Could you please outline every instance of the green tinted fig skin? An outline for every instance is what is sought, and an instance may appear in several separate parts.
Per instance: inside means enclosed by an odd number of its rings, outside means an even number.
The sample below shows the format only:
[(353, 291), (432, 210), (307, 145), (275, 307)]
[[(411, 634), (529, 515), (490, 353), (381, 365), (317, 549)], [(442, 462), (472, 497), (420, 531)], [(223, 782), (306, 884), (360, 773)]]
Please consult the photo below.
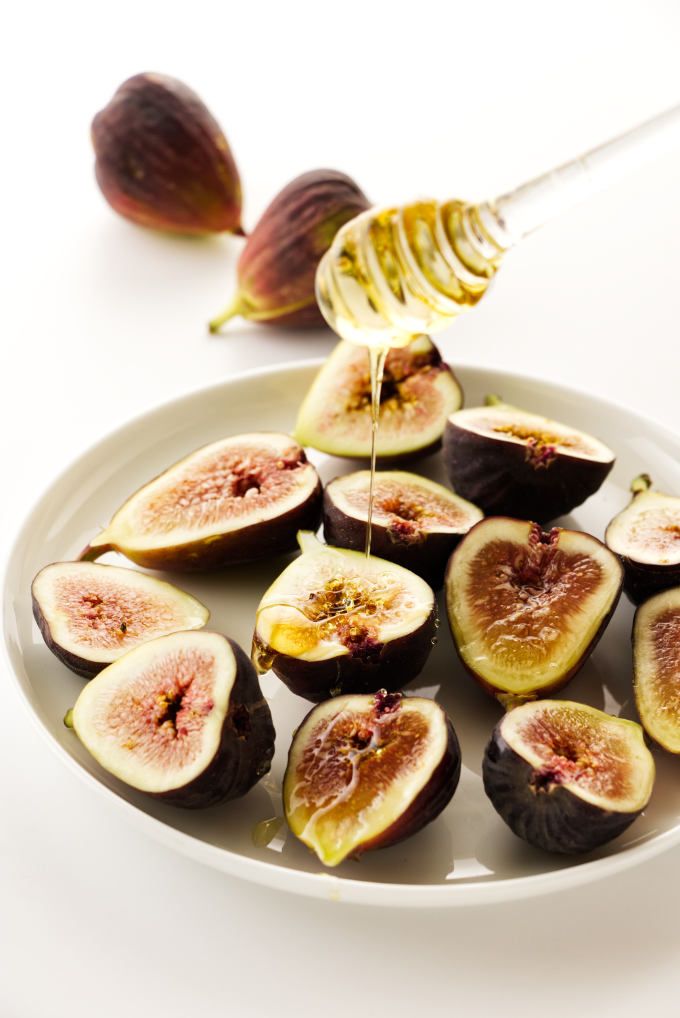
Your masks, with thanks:
[[(376, 556), (393, 562), (419, 575), (437, 591), (442, 587), (447, 563), (451, 554), (464, 535), (458, 534), (431, 532), (417, 532), (415, 537), (401, 536), (397, 530), (373, 520), (371, 530), (371, 550)], [(366, 537), (366, 523), (346, 514), (337, 506), (327, 488), (324, 492), (323, 509), (323, 530), (326, 543), (332, 545), (359, 551), (364, 550)]]
[(525, 446), (476, 434), (454, 423), (449, 419), (444, 430), (443, 453), (445, 468), (452, 486), (458, 495), (478, 506), (488, 515), (501, 515), (534, 520), (542, 524), (567, 514), (599, 489), (612, 468), (614, 461), (606, 463), (574, 457), (559, 451), (549, 465), (535, 467), (527, 456)]
[(546, 779), (507, 744), (501, 733), (499, 723), (495, 728), (483, 758), (482, 773), (485, 791), (499, 815), (515, 834), (535, 847), (551, 853), (578, 854), (591, 851), (603, 845), (624, 832), (643, 811), (625, 812), (609, 811), (587, 802), (563, 785), (553, 784), (534, 790), (536, 780), (540, 787)]
[(417, 630), (384, 644), (378, 644), (373, 652), (357, 651), (323, 661), (307, 661), (274, 651), (255, 636), (254, 643), (258, 656), (271, 659), (271, 669), (293, 694), (315, 703), (343, 694), (361, 694), (374, 693), (381, 689), (391, 692), (400, 691), (421, 672), (432, 649), (437, 631), (436, 607)]
[(291, 181), (273, 200), (263, 214), (249, 237), (239, 259), (237, 271), (239, 294), (232, 313), (269, 325), (280, 327), (327, 327), (315, 299), (315, 275), (318, 264), (341, 226), (370, 207), (370, 202), (352, 179), (343, 173), (326, 168), (305, 173)]
[(186, 785), (151, 796), (174, 806), (190, 809), (197, 809), (215, 805), (243, 796), (269, 771), (274, 753), (275, 733), (270, 708), (262, 693), (254, 667), (245, 653), (235, 641), (226, 638), (236, 658), (237, 671), (222, 729), (220, 743), (213, 759), (203, 772)]
[(241, 234), (241, 189), (238, 171), (226, 139), (218, 124), (198, 96), (182, 82), (164, 75), (145, 73), (130, 78), (120, 86), (107, 106), (96, 115), (92, 123), (92, 140), (96, 156), (95, 175), (103, 195), (116, 212), (142, 226), (187, 234), (201, 234), (227, 231)]
[[(538, 690), (533, 690), (529, 684), (523, 693), (510, 693), (494, 686), (472, 668), (464, 659), (457, 643), (447, 603), (447, 618), (452, 639), (458, 658), (465, 669), (484, 691), (496, 699), (504, 706), (508, 703), (516, 704), (524, 700), (542, 699), (549, 696), (563, 687), (579, 672), (595, 649), (606, 629), (616, 609), (622, 593), (623, 575), (622, 570), (618, 592), (614, 598), (610, 609), (603, 617), (600, 625), (591, 642), (585, 649), (581, 657), (568, 671), (556, 677), (553, 683), (543, 686)], [(449, 560), (446, 570), (444, 585), (447, 589), (453, 571), (456, 549)], [(482, 519), (476, 526), (486, 522)]]
[(442, 758), (426, 784), (405, 812), (380, 834), (359, 846), (352, 855), (353, 859), (368, 851), (390, 847), (414, 835), (437, 818), (450, 802), (458, 786), (461, 770), (461, 755), (459, 743), (451, 720), (447, 717), (447, 744)]
[(34, 618), (40, 630), (43, 640), (48, 648), (66, 667), (79, 676), (88, 680), (92, 678), (107, 666), (107, 662), (101, 662), (93, 661), (70, 652), (54, 640), (50, 628), (39, 603), (32, 591), (32, 608)]
[(232, 566), (271, 558), (297, 549), (297, 531), (302, 530), (317, 530), (321, 518), (322, 488), (319, 480), (315, 489), (303, 502), (281, 515), (270, 520), (255, 523), (223, 535), (163, 548), (141, 549), (126, 549), (115, 544), (87, 546), (78, 558), (84, 561), (93, 561), (110, 551), (117, 551), (144, 568), (188, 573), (218, 571)]

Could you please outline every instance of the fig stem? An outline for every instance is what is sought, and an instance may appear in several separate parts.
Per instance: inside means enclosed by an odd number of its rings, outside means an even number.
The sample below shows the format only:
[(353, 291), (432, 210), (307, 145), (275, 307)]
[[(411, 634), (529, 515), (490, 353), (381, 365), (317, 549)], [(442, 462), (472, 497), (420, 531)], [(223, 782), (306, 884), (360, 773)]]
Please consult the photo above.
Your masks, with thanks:
[(484, 406), (495, 406), (504, 405), (504, 400), (497, 394), (486, 394), (484, 401)]
[(73, 708), (69, 708), (64, 715), (63, 722), (66, 727), (70, 729), (74, 729), (73, 716)]
[(315, 303), (315, 298), (309, 298), (270, 310), (256, 311), (239, 292), (231, 304), (226, 308), (224, 312), (213, 319), (209, 323), (209, 330), (211, 334), (217, 334), (220, 330), (222, 325), (234, 317), (241, 316), (253, 322), (264, 322), (273, 320), (306, 308)]
[(652, 487), (652, 479), (648, 474), (644, 473), (634, 478), (629, 487), (634, 496), (647, 491)]

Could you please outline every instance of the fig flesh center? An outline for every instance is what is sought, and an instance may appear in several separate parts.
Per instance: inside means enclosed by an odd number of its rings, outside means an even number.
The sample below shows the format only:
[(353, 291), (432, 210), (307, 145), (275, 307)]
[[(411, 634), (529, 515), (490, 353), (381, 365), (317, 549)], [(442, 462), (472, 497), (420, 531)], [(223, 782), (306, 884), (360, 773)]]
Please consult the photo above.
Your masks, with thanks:
[(654, 550), (655, 554), (666, 557), (658, 560), (661, 565), (670, 559), (674, 561), (680, 557), (680, 512), (667, 508), (652, 508), (639, 513), (631, 525), (630, 532), (630, 540), (635, 543)]
[[(387, 524), (387, 526), (414, 532), (444, 528), (456, 529), (466, 525), (467, 518), (461, 508), (451, 501), (430, 491), (411, 486), (406, 493), (399, 483), (377, 479), (374, 489), (373, 520)], [(368, 487), (346, 487), (343, 493), (344, 499), (351, 508), (363, 513), (368, 511)]]
[(653, 678), (649, 681), (654, 700), (662, 714), (673, 720), (680, 718), (680, 608), (669, 608), (657, 616), (651, 624), (650, 629), (653, 659), (655, 666)]

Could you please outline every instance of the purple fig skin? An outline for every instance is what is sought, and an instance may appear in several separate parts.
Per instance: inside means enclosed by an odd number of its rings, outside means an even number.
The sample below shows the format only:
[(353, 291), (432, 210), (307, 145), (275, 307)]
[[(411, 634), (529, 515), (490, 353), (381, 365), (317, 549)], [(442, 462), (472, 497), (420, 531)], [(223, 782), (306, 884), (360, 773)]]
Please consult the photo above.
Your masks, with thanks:
[[(374, 520), (371, 529), (371, 552), (377, 557), (391, 561), (419, 575), (437, 591), (442, 587), (448, 560), (464, 535), (438, 532), (422, 532), (414, 539), (407, 536), (402, 538), (390, 528)], [(346, 514), (336, 506), (329, 492), (325, 488), (323, 503), (323, 526), (324, 538), (327, 544), (359, 551), (365, 547), (366, 535), (366, 523)]]
[(240, 257), (237, 271), (238, 291), (232, 306), (210, 323), (210, 332), (217, 332), (229, 318), (239, 315), (259, 323), (284, 327), (309, 328), (326, 326), (316, 302), (314, 285), (317, 265), (340, 227), (370, 206), (369, 201), (352, 179), (339, 171), (322, 169), (307, 172), (291, 181), (274, 199), (263, 214), (249, 237)]
[(237, 672), (230, 696), (229, 708), (223, 724), (219, 746), (213, 759), (204, 771), (188, 784), (153, 796), (171, 805), (191, 809), (203, 808), (243, 796), (269, 771), (274, 753), (275, 733), (270, 708), (262, 693), (255, 669), (245, 653), (235, 641), (226, 638), (236, 658)]
[(512, 748), (502, 736), (500, 721), (493, 733), (484, 755), (482, 773), (485, 791), (499, 815), (516, 835), (539, 849), (553, 853), (576, 854), (594, 850), (624, 832), (642, 811), (624, 812), (608, 811), (585, 801), (564, 786), (554, 786), (546, 793), (537, 793), (534, 789), (538, 772)]
[(619, 555), (624, 569), (625, 576), (623, 589), (629, 599), (634, 605), (639, 606), (651, 597), (656, 594), (680, 585), (680, 565), (658, 566), (639, 562), (631, 558)]
[(545, 523), (568, 513), (597, 491), (611, 470), (614, 461), (605, 463), (572, 456), (560, 451), (549, 465), (537, 469), (527, 457), (524, 445), (514, 444), (477, 434), (448, 420), (443, 434), (443, 456), (447, 475), (457, 494), (479, 506), (488, 516), (503, 515)]
[(436, 608), (419, 628), (397, 639), (370, 649), (368, 653), (361, 648), (342, 656), (323, 661), (308, 661), (275, 651), (255, 637), (253, 647), (254, 656), (271, 662), (270, 668), (293, 693), (312, 702), (317, 703), (337, 695), (355, 693), (374, 693), (381, 689), (391, 692), (399, 691), (421, 672), (432, 649), (437, 630)]
[(93, 118), (91, 133), (96, 156), (95, 173), (100, 189), (111, 207), (122, 216), (142, 226), (192, 235), (225, 232), (241, 233), (241, 186), (237, 168), (223, 132), (199, 97), (183, 83), (168, 76), (152, 73), (142, 73), (130, 78), (120, 86), (107, 106)]

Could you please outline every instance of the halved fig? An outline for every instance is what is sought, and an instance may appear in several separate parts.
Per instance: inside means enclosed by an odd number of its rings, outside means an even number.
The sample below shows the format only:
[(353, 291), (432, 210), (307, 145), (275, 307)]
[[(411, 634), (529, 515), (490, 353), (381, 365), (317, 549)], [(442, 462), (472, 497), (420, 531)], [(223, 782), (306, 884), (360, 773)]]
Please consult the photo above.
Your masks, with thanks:
[(546, 700), (521, 705), (508, 712), (496, 726), (485, 752), (483, 763), (484, 788), (495, 809), (514, 833), (531, 844), (546, 851), (571, 854), (593, 850), (622, 833), (640, 814), (650, 800), (655, 776), (655, 762), (645, 744), (642, 729), (637, 723), (609, 715), (597, 709), (575, 702)]
[(254, 668), (238, 644), (219, 634), (205, 631), (176, 633), (142, 644), (102, 671), (82, 691), (73, 709), (72, 722), (80, 741), (104, 769), (128, 785), (177, 806), (199, 809), (243, 795), (270, 769), (275, 735), (269, 707), (261, 692)]
[(634, 664), (634, 686), (637, 709), (644, 729), (663, 748), (673, 753), (680, 754), (680, 586), (660, 593), (647, 600), (636, 612), (633, 630)]
[(639, 604), (653, 594), (680, 584), (680, 498), (651, 491), (652, 480), (648, 475), (642, 474), (631, 483), (633, 497), (628, 506), (612, 519), (605, 532), (605, 541), (608, 547), (622, 559), (625, 573), (624, 588), (632, 603)]
[(88, 679), (139, 644), (176, 631), (200, 629), (207, 623), (210, 614), (207, 608), (192, 596), (172, 585), (131, 569), (86, 562), (62, 562), (49, 565), (38, 573), (32, 584), (33, 614), (48, 647), (69, 669)]
[[(442, 585), (445, 567), (450, 554), (464, 533), (484, 516), (482, 511), (441, 485), (418, 475), (401, 471), (380, 471), (375, 474), (371, 535), (371, 550), (377, 555), (418, 573), (436, 588)], [(370, 472), (365, 470), (338, 477), (325, 487), (323, 505), (324, 535), (329, 544), (359, 550), (364, 548), (367, 528)]]
[(434, 592), (420, 577), (393, 563), (357, 552), (323, 545), (308, 531), (298, 535), (303, 554), (284, 570), (265, 593), (258, 608), (252, 650), (253, 661), (260, 671), (271, 669), (296, 694), (316, 702), (341, 693), (372, 693), (383, 687), (393, 691), (402, 688), (421, 671), (434, 643), (437, 623)]
[(556, 528), (545, 534), (536, 523), (495, 516), (481, 521), (468, 532), (452, 555), (445, 580), (448, 617), (456, 648), (466, 668), (486, 690), (506, 704), (546, 694), (564, 685), (586, 661), (606, 627), (620, 596), (623, 572), (618, 560), (601, 542), (586, 533)]
[(458, 741), (453, 726), (442, 708), (432, 700), (381, 691), (372, 696), (341, 696), (320, 704), (309, 713), (297, 731), (290, 749), (283, 787), (284, 812), (292, 832), (310, 848), (326, 866), (334, 867), (350, 856), (355, 858), (366, 851), (387, 847), (416, 833), (440, 814), (454, 794), (460, 775), (461, 759)]
[(542, 523), (568, 513), (599, 489), (614, 464), (615, 454), (596, 438), (559, 423), (500, 402), (496, 397), (488, 397), (487, 405), (459, 411), (449, 417), (444, 434), (443, 449), (445, 466), (452, 485), (459, 494), (482, 508), (487, 515), (498, 514), (534, 519)]
[[(381, 460), (394, 459), (426, 454), (439, 446), (447, 417), (462, 405), (462, 391), (455, 377), (428, 336), (420, 336), (404, 348), (390, 350), (386, 359), (380, 401), (377, 455)], [(300, 443), (339, 457), (370, 459), (371, 445), (371, 393), (368, 352), (366, 348), (347, 342), (339, 342), (315, 379), (300, 409), (294, 435)]]
[(187, 571), (211, 569), (268, 557), (294, 548), (297, 529), (319, 525), (322, 493), (316, 469), (307, 461), (304, 451), (288, 435), (263, 432), (232, 436), (197, 450), (134, 493), (116, 513), (108, 526), (87, 547), (80, 558), (92, 560), (114, 549), (143, 567)]

